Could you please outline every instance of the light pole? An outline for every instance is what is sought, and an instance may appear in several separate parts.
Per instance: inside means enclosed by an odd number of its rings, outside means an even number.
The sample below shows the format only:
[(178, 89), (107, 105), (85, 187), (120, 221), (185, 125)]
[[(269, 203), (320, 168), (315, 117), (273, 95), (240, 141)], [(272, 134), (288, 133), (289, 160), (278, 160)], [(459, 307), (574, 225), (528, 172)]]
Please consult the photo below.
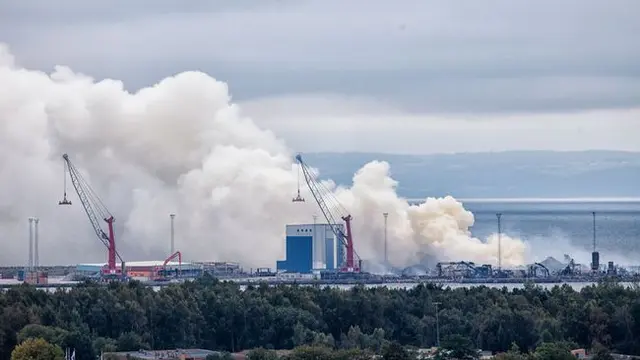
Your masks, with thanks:
[(385, 266), (388, 266), (389, 262), (388, 261), (388, 236), (387, 228), (388, 212), (384, 212), (383, 214), (384, 218), (384, 258)]
[(596, 241), (596, 212), (592, 212), (592, 241), (593, 250), (592, 250), (595, 254), (597, 246)]
[(434, 302), (433, 304), (435, 305), (436, 311), (436, 338), (437, 346), (439, 349), (440, 345), (440, 340), (439, 321), (439, 310), (438, 306), (441, 304), (438, 302)]
[(170, 213), (171, 228), (170, 237), (171, 235), (170, 242), (170, 255), (173, 255), (175, 252), (175, 246), (174, 237), (175, 233), (174, 226), (174, 220), (176, 215), (172, 213), (171, 215)]
[(501, 270), (501, 264), (502, 260), (501, 253), (501, 218), (502, 214), (501, 213), (497, 213), (496, 215), (497, 219), (498, 229), (498, 270)]

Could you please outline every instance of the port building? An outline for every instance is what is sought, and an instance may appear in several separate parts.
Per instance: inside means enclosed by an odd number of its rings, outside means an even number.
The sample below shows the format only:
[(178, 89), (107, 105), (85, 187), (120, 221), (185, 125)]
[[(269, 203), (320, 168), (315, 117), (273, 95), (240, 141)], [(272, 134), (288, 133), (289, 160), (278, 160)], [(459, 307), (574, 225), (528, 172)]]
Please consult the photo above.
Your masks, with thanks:
[[(149, 261), (133, 261), (125, 263), (125, 270), (127, 275), (133, 279), (144, 281), (156, 279), (179, 274), (183, 277), (195, 277), (201, 274), (203, 268), (197, 264), (181, 262)], [(95, 264), (77, 264), (75, 271), (77, 275), (89, 277), (98, 277), (102, 269), (107, 267), (107, 263), (97, 263)]]
[[(285, 259), (277, 262), (277, 269), (280, 272), (299, 273), (310, 273), (316, 270), (334, 270), (340, 267), (345, 253), (342, 239), (337, 238), (329, 224), (306, 224), (286, 225), (285, 250)], [(344, 224), (336, 224), (337, 228), (344, 234)]]
[(204, 360), (209, 356), (215, 356), (220, 357), (223, 355), (219, 352), (202, 349), (177, 349), (175, 350), (144, 350), (124, 352), (112, 352), (104, 353), (101, 358), (107, 359), (126, 360), (132, 359), (151, 360)]

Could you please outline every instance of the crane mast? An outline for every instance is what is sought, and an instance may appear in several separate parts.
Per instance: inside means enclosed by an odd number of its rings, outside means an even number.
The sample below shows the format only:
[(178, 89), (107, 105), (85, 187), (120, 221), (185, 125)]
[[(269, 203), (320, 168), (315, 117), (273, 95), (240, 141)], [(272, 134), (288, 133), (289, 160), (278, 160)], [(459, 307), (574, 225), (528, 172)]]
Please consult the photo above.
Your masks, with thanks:
[[(64, 154), (63, 159), (72, 184), (79, 198), (97, 237), (108, 248), (108, 257), (107, 268), (104, 272), (108, 274), (118, 274), (120, 270), (116, 268), (116, 257), (121, 258), (116, 249), (114, 226), (115, 219), (95, 192), (70, 160), (68, 154)], [(59, 205), (71, 205), (71, 201), (67, 200), (66, 193), (66, 173), (65, 175), (65, 190), (63, 200), (59, 202)], [(107, 233), (102, 229), (99, 217), (107, 224)]]
[(321, 184), (317, 182), (306, 164), (299, 153), (296, 157), (297, 162), (298, 162), (306, 183), (315, 200), (334, 234), (344, 246), (346, 251), (346, 258), (341, 266), (341, 271), (348, 272), (360, 272), (360, 264), (355, 261), (357, 255), (354, 248), (351, 225), (352, 216), (348, 214), (339, 217), (345, 222), (345, 234), (337, 225), (338, 223), (327, 202), (332, 202), (337, 207), (342, 207), (329, 190), (328, 190)]

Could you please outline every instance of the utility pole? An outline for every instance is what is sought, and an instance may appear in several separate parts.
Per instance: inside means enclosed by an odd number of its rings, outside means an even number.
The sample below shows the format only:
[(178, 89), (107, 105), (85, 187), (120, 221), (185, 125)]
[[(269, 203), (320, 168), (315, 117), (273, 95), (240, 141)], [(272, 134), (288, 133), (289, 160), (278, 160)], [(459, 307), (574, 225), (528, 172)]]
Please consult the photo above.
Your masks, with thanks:
[(174, 220), (176, 215), (172, 213), (173, 214), (170, 214), (171, 225), (171, 229), (170, 236), (171, 236), (170, 243), (170, 255), (173, 255), (175, 252), (175, 241), (174, 237), (175, 233), (174, 224)]
[(388, 212), (384, 212), (383, 214), (384, 218), (384, 261), (386, 267), (389, 263), (388, 258), (388, 235), (387, 228)]
[(501, 218), (502, 214), (500, 213), (496, 213), (498, 228), (498, 270), (501, 270), (502, 261), (501, 250)]
[(440, 345), (440, 340), (439, 321), (439, 310), (438, 306), (440, 305), (440, 302), (434, 302), (433, 304), (435, 305), (436, 311), (436, 338), (437, 346), (439, 349)]

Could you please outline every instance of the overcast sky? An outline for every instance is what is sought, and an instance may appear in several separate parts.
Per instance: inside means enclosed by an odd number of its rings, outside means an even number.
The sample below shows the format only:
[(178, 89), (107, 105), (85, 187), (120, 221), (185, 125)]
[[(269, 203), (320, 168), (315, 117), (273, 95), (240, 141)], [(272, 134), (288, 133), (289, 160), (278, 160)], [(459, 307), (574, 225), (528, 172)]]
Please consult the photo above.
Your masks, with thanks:
[[(49, 71), (59, 63), (99, 79), (107, 77), (123, 80), (126, 87), (132, 91), (184, 70), (200, 70), (228, 83), (233, 96), (260, 125), (272, 129), (296, 149), (407, 152), (417, 153), (525, 149), (578, 150), (596, 148), (640, 151), (640, 40), (640, 0), (433, 1), (425, 0), (339, 0), (127, 1), (20, 1), (0, 0), (0, 41), (8, 44), (21, 66)], [(318, 132), (320, 136), (308, 136), (310, 131)]]

